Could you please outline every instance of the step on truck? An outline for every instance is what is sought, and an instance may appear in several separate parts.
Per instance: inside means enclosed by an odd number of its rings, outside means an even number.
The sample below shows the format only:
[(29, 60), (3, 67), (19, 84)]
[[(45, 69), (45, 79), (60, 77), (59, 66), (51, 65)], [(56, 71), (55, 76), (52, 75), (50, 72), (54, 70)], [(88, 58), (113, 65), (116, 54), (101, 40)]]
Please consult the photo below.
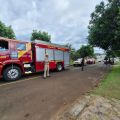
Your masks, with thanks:
[(21, 76), (25, 74), (35, 73), (37, 72), (44, 71), (44, 60), (46, 52), (49, 56), (50, 64), (49, 63), (50, 69), (50, 70), (54, 70), (61, 71), (66, 68), (69, 67), (70, 61), (69, 50), (70, 49), (64, 46), (50, 43), (39, 40), (35, 40), (34, 42), (27, 42), (11, 39), (0, 37), (0, 78), (2, 78), (7, 81), (12, 81), (20, 79)]

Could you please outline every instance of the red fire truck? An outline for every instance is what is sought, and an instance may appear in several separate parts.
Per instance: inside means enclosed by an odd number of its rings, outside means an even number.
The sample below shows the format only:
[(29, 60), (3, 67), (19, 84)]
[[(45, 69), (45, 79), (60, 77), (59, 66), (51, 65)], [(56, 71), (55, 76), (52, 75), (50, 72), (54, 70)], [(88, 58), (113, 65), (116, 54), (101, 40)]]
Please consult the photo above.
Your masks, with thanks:
[(64, 46), (50, 43), (38, 40), (36, 40), (33, 42), (25, 42), (11, 39), (7, 39), (2, 37), (0, 37), (0, 78), (4, 77), (4, 80), (10, 81), (17, 80), (24, 74), (39, 72), (44, 70), (44, 60), (45, 54), (46, 52), (49, 56), (50, 64), (50, 68), (51, 70), (56, 69), (59, 71), (61, 71), (67, 67), (69, 66), (69, 48), (68, 48)]

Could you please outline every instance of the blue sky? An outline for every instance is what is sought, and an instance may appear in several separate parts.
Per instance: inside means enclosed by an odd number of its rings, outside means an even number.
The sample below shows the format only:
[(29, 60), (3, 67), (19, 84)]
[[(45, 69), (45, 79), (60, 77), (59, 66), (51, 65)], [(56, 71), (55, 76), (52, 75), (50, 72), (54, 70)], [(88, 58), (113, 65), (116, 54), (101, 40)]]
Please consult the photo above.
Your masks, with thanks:
[[(90, 18), (90, 14), (94, 11), (96, 5), (100, 3), (103, 0), (0, 0), (0, 4), (1, 2), (2, 4), (0, 7), (0, 20), (6, 24), (7, 25), (12, 25), (13, 28), (17, 37), (17, 39), (24, 40), (30, 40), (30, 36), (33, 29), (35, 29), (39, 30), (46, 31), (50, 34), (51, 34), (52, 40), (53, 43), (64, 44), (68, 43), (72, 44), (74, 48), (78, 49), (81, 45), (86, 44), (87, 44), (87, 40), (86, 38), (88, 34), (88, 26)], [(95, 49), (98, 50), (99, 52), (99, 49)]]

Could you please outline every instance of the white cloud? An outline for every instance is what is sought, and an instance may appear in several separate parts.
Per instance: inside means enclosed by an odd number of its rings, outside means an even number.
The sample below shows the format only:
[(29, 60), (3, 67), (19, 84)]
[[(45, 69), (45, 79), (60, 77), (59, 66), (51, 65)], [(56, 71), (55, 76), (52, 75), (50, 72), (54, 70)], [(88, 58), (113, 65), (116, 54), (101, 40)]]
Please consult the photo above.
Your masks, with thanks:
[(33, 29), (35, 29), (47, 31), (52, 35), (52, 42), (54, 42), (60, 44), (71, 43), (75, 48), (79, 48), (82, 44), (86, 44), (87, 42), (86, 38), (88, 34), (88, 30), (87, 27), (89, 23), (90, 17), (90, 13), (94, 11), (95, 7), (95, 5), (101, 2), (101, 0), (83, 0), (85, 1), (77, 0), (0, 0), (0, 3), (4, 4), (0, 6), (0, 20), (6, 24), (8, 25), (12, 25), (18, 39), (30, 40), (30, 35)]
[(69, 0), (53, 0), (55, 7), (56, 10), (63, 11), (67, 10), (69, 6), (69, 2), (70, 4)]

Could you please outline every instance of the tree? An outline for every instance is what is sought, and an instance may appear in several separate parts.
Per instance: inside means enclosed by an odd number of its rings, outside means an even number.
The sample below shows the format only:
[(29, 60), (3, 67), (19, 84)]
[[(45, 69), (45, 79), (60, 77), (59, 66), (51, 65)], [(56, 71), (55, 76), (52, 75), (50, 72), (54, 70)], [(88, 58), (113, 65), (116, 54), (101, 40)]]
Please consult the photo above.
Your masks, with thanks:
[(82, 72), (84, 69), (84, 61), (85, 57), (89, 57), (94, 56), (94, 52), (93, 47), (92, 47), (89, 45), (85, 46), (82, 46), (78, 51), (79, 54), (82, 59)]
[(11, 39), (15, 39), (15, 37), (16, 39), (15, 34), (11, 26), (7, 26), (3, 23), (0, 21), (0, 36), (3, 37)]
[(108, 4), (107, 2), (106, 6), (104, 2), (102, 2), (98, 5), (96, 6), (95, 10), (91, 15), (91, 19), (89, 25), (89, 34), (88, 38), (89, 42), (91, 45), (99, 47), (107, 51), (109, 50), (113, 51), (116, 50), (120, 50), (120, 0), (108, 0)]
[(38, 30), (33, 30), (31, 38), (31, 41), (34, 41), (35, 39), (44, 41), (48, 42), (52, 42), (49, 40), (51, 40), (51, 36), (46, 32), (36, 31)]
[(120, 58), (120, 51), (114, 51), (116, 56)]
[(6, 30), (6, 36), (11, 39), (15, 39), (15, 37), (16, 39), (15, 34), (11, 26), (8, 26)]
[(84, 44), (78, 51), (81, 58), (90, 57), (94, 56), (94, 52), (93, 47), (92, 47), (89, 45), (84, 46)]

